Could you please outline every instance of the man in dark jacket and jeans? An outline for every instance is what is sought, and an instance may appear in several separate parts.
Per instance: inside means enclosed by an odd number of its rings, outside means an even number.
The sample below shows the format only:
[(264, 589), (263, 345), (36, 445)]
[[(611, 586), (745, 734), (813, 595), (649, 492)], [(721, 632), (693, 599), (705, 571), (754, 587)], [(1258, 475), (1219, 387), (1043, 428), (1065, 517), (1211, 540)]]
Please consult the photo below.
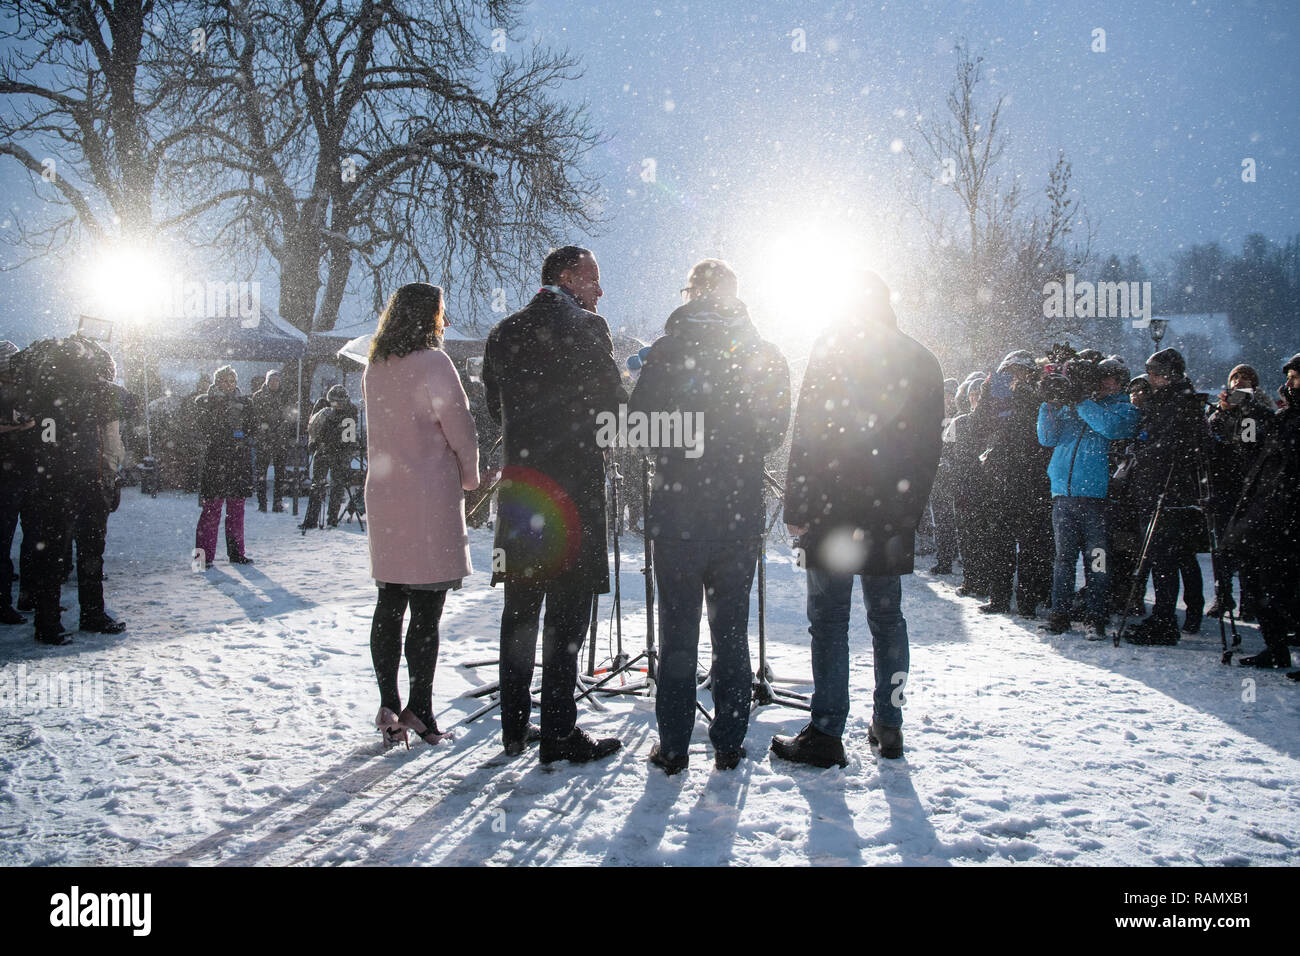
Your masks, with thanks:
[(926, 506), (938, 466), (944, 410), (943, 377), (938, 361), (926, 348), (898, 330), (887, 287), (874, 272), (861, 275), (860, 307), (853, 319), (839, 321), (818, 338), (801, 385), (785, 489), (785, 520), (791, 533), (797, 535), (807, 571), (807, 606), (815, 688), (810, 723), (796, 737), (774, 736), (772, 752), (785, 759), (822, 767), (847, 764), (842, 740), (849, 709), (848, 629), (854, 576), (860, 576), (873, 643), (875, 679), (874, 710), (868, 737), (886, 759), (903, 753), (901, 694), (909, 668), (907, 628), (901, 608), (901, 575), (913, 573), (915, 531)]
[(738, 295), (738, 280), (730, 268), (719, 260), (703, 260), (692, 269), (684, 293), (688, 301), (668, 318), (664, 335), (650, 348), (629, 404), (629, 415), (696, 415), (703, 429), (696, 448), (659, 447), (652, 450), (656, 465), (646, 531), (654, 545), (662, 640), (655, 707), (660, 737), (649, 759), (670, 775), (684, 769), (696, 712), (696, 667), (702, 604), (707, 603), (712, 649), (712, 691), (716, 713), (710, 729), (718, 769), (733, 769), (743, 756), (752, 694), (748, 636), (750, 592), (765, 526), (764, 457), (783, 441), (790, 414), (788, 366), (776, 347), (760, 337)]
[[(606, 321), (593, 311), (602, 293), (597, 262), (589, 250), (569, 245), (552, 251), (542, 266), (542, 287), (529, 304), (494, 327), (486, 343), (483, 379), (489, 414), (503, 426), (503, 469), (499, 494), (492, 583), (506, 585), (501, 628), (500, 679), (503, 744), (508, 755), (520, 754), (529, 741), (540, 739), (540, 760), (585, 762), (612, 755), (622, 744), (615, 738), (596, 740), (577, 727), (574, 694), (578, 655), (592, 611), (594, 594), (609, 591), (604, 454), (597, 442), (598, 415), (617, 410), (626, 399)], [(530, 725), (531, 686), (542, 602), (545, 601), (541, 726)]]

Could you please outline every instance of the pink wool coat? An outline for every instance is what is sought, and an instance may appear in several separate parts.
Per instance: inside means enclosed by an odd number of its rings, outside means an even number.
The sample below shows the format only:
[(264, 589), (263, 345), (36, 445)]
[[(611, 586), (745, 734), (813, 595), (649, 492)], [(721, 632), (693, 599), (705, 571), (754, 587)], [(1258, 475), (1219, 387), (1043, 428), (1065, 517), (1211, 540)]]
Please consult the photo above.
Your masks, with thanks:
[(472, 572), (465, 519), (463, 490), (474, 490), (479, 484), (477, 436), (465, 391), (451, 359), (440, 349), (428, 349), (368, 364), (362, 382), (367, 414), (368, 472), (365, 485), (366, 517), (372, 576), (379, 582), (399, 584), (430, 584), (463, 578)]

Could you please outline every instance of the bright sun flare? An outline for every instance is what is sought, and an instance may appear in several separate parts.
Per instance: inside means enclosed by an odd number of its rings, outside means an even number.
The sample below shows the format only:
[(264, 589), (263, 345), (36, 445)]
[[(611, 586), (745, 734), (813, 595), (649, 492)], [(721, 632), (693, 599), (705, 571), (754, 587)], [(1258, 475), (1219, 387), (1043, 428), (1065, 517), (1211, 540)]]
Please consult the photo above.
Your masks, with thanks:
[(155, 316), (169, 288), (169, 274), (162, 256), (158, 252), (134, 247), (119, 246), (103, 252), (89, 270), (86, 283), (87, 312), (97, 317), (115, 321), (139, 321)]
[(778, 343), (795, 351), (807, 351), (827, 324), (854, 306), (857, 286), (854, 275), (877, 264), (868, 245), (859, 232), (839, 224), (810, 224), (783, 228), (761, 240), (734, 263), (742, 281), (741, 298), (746, 301), (765, 334)]

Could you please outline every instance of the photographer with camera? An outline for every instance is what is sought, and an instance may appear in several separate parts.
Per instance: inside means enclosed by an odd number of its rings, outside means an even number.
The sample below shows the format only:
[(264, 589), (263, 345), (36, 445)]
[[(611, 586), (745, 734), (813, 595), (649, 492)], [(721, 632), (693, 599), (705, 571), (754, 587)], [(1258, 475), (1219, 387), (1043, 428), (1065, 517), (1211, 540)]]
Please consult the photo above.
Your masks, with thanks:
[(1202, 578), (1196, 557), (1205, 536), (1205, 517), (1199, 506), (1199, 465), (1209, 443), (1208, 427), (1203, 413), (1204, 401), (1185, 374), (1185, 359), (1176, 349), (1168, 348), (1154, 354), (1146, 361), (1146, 372), (1153, 391), (1143, 408), (1143, 417), (1136, 447), (1134, 496), (1144, 528), (1152, 527), (1148, 556), (1155, 589), (1155, 604), (1150, 617), (1136, 625), (1126, 640), (1137, 645), (1176, 645), (1180, 635), (1175, 611), (1181, 573), (1184, 581), (1185, 617), (1183, 631), (1193, 633), (1199, 629), (1203, 610)]
[(989, 515), (996, 515), (1002, 526), (989, 529), (989, 602), (979, 608), (983, 614), (1009, 613), (1014, 583), (1019, 616), (1034, 618), (1037, 604), (1049, 600), (1051, 583), (1051, 502), (1046, 470), (1051, 453), (1038, 443), (1036, 422), (1041, 401), (1037, 392), (1038, 368), (1034, 355), (1025, 349), (1009, 353), (983, 387), (977, 408), (971, 417), (977, 433), (987, 436), (980, 472), (989, 496)]
[[(1287, 633), (1296, 626), (1288, 608), (1299, 588), (1296, 560), (1300, 559), (1300, 354), (1296, 354), (1284, 366), (1287, 407), (1276, 414), (1273, 436), (1261, 449), (1243, 483), (1242, 491), (1223, 539), (1222, 549), (1233, 557), (1241, 571), (1244, 591), (1249, 582), (1257, 602), (1256, 610), (1266, 649), (1260, 654), (1239, 659), (1242, 666), (1265, 667), (1290, 667), (1291, 659)], [(1300, 671), (1287, 675), (1300, 680)]]
[(318, 527), (321, 520), (321, 510), (328, 490), (328, 510), (325, 523), (331, 528), (337, 527), (341, 508), (346, 498), (348, 482), (351, 476), (351, 463), (360, 448), (359, 425), (359, 411), (343, 385), (334, 385), (327, 392), (325, 398), (327, 404), (312, 415), (308, 425), (309, 449), (312, 453), (310, 493), (300, 531)]
[(1123, 392), (1130, 376), (1120, 360), (1114, 358), (1095, 363), (1077, 359), (1044, 377), (1037, 426), (1039, 443), (1054, 449), (1048, 469), (1052, 495), (1052, 522), (1055, 544), (1055, 556), (1051, 608), (1045, 630), (1058, 634), (1068, 629), (1078, 558), (1082, 552), (1087, 583), (1087, 613), (1085, 629), (1089, 640), (1105, 640), (1109, 614), (1109, 541), (1106, 518), (1110, 473), (1109, 460), (1110, 442), (1135, 436), (1140, 416)]
[[(1275, 435), (1277, 428), (1274, 409), (1268, 395), (1260, 390), (1258, 374), (1250, 365), (1237, 365), (1230, 373), (1226, 389), (1220, 391), (1209, 421), (1212, 444), (1213, 505), (1220, 528), (1226, 527), (1241, 494), (1244, 481), (1267, 444)], [(1206, 613), (1215, 619), (1237, 607), (1232, 594), (1232, 579), (1238, 568), (1233, 556), (1221, 552), (1216, 563), (1215, 601)], [(1255, 621), (1255, 596), (1244, 576), (1241, 582), (1241, 611), (1238, 620)]]

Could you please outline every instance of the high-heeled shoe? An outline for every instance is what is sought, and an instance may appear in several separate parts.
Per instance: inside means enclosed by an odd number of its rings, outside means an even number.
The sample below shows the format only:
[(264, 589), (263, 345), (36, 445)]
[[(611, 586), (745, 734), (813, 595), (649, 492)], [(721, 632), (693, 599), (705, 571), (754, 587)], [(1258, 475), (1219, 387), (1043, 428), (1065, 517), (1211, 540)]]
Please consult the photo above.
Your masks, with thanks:
[(444, 741), (455, 741), (454, 733), (440, 731), (435, 720), (431, 726), (427, 726), (408, 708), (402, 712), (398, 719), (403, 727), (413, 732), (429, 745), (434, 746)]
[(396, 746), (399, 742), (405, 744), (406, 748), (410, 749), (407, 727), (403, 725), (401, 719), (390, 709), (386, 707), (381, 707), (375, 719), (375, 727), (382, 733), (385, 749)]

